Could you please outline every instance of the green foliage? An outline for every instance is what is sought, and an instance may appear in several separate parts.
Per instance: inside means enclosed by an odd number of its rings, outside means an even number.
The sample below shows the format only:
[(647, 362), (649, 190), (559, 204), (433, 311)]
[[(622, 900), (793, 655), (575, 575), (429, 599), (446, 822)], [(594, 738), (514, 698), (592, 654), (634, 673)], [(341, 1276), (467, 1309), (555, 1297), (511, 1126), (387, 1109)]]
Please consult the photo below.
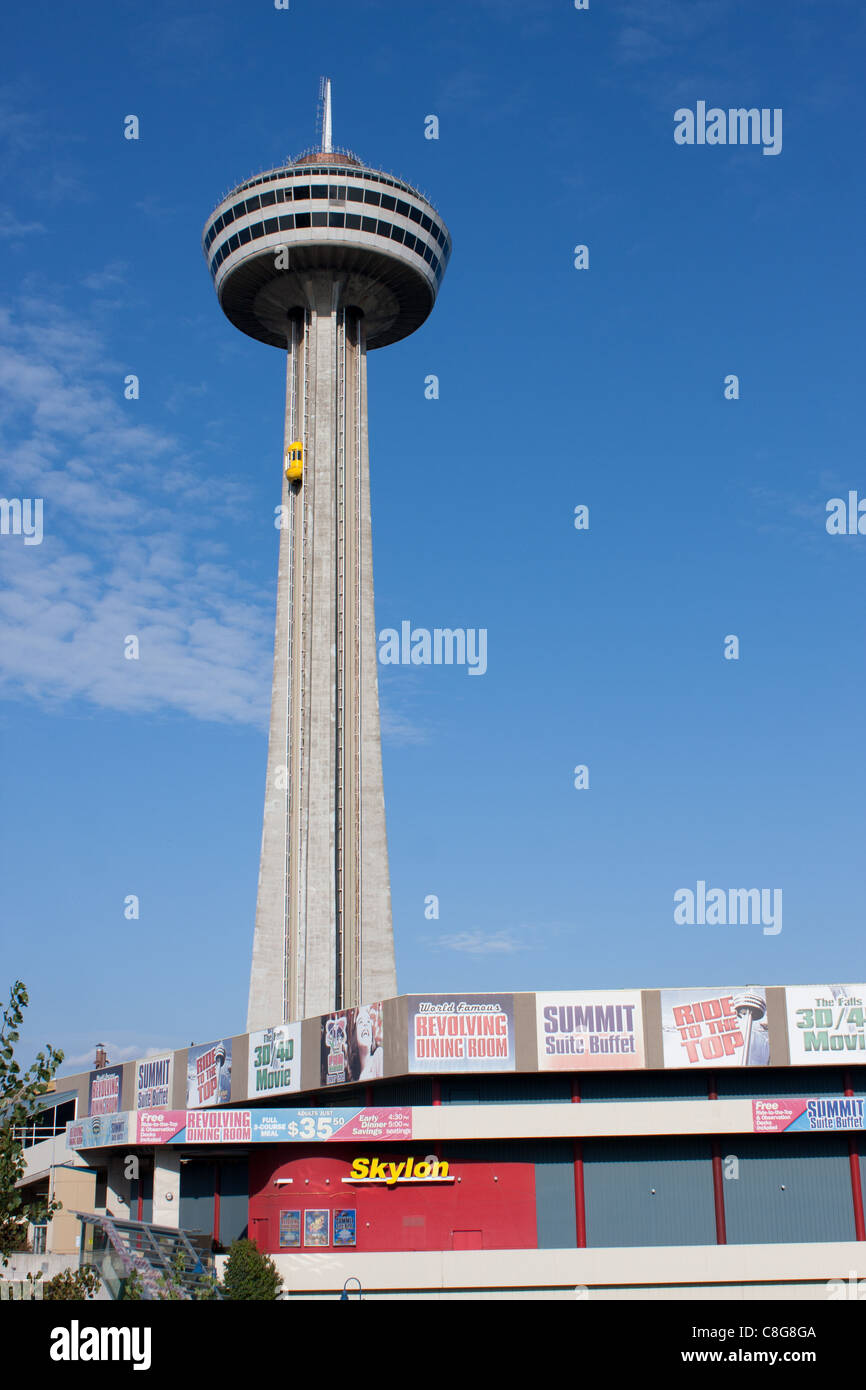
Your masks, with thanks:
[(29, 999), (25, 985), (17, 980), (11, 988), (8, 1007), (3, 1009), (0, 1027), (0, 1265), (6, 1266), (10, 1254), (25, 1247), (28, 1222), (48, 1221), (61, 1204), (43, 1199), (28, 1200), (16, 1185), (26, 1172), (22, 1143), (14, 1137), (14, 1129), (25, 1127), (35, 1112), (37, 1100), (49, 1091), (50, 1084), (63, 1058), (63, 1053), (49, 1046), (45, 1052), (41, 1051), (26, 1072), (22, 1071), (14, 1056), (14, 1044), (19, 1040), (21, 1024)]
[(271, 1301), (276, 1299), (283, 1281), (270, 1257), (260, 1251), (253, 1240), (241, 1239), (233, 1242), (230, 1247), (224, 1273), (223, 1288), (226, 1299), (234, 1300), (248, 1300)]
[(121, 1301), (140, 1301), (143, 1297), (143, 1286), (141, 1277), (137, 1270), (133, 1270), (131, 1274), (124, 1280)]
[(90, 1266), (85, 1266), (77, 1270), (67, 1269), (43, 1282), (44, 1299), (58, 1301), (81, 1301), (95, 1297), (100, 1287), (101, 1280), (97, 1270)]

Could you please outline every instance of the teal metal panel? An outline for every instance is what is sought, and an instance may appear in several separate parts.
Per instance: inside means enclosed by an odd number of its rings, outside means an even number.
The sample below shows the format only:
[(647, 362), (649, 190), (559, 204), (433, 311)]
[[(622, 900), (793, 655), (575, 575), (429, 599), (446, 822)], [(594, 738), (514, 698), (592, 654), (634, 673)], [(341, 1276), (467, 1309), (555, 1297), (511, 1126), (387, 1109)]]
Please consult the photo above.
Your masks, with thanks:
[(223, 1162), (220, 1167), (220, 1219), (219, 1238), (222, 1245), (227, 1247), (232, 1241), (246, 1236), (248, 1228), (249, 1192), (248, 1164), (245, 1160), (234, 1162)]
[(553, 1140), (538, 1143), (535, 1164), (537, 1239), (538, 1248), (573, 1248), (576, 1244), (576, 1227), (574, 1173), (574, 1146), (571, 1140)]
[(707, 1099), (708, 1077), (705, 1071), (635, 1071), (626, 1073), (596, 1072), (579, 1074), (579, 1085), (582, 1102), (605, 1103), (639, 1101)]
[(598, 1247), (715, 1244), (716, 1237), (710, 1140), (674, 1137), (665, 1139), (583, 1140), (587, 1236), (587, 1246)]
[[(430, 1076), (375, 1083), (373, 1087), (372, 1106), (396, 1106), (407, 1105), (430, 1106), (433, 1100), (433, 1080)], [(363, 1091), (356, 1086), (350, 1095), (344, 1094), (336, 1103), (341, 1105), (364, 1104)]]
[(809, 1096), (842, 1095), (844, 1091), (843, 1068), (810, 1067), (760, 1068), (720, 1068), (716, 1074), (717, 1095), (721, 1098), (760, 1098), (780, 1096)]
[(516, 1073), (512, 1074), (443, 1077), (441, 1081), (441, 1104), (530, 1104), (571, 1102), (571, 1079), (569, 1074)]
[(724, 1170), (737, 1172), (738, 1176), (724, 1179), (724, 1190), (728, 1244), (739, 1244), (848, 1241), (856, 1238), (846, 1136), (837, 1134), (783, 1134), (779, 1135), (729, 1136), (723, 1140), (723, 1156), (738, 1159), (736, 1169), (730, 1162), (723, 1164)]
[(215, 1168), (212, 1160), (191, 1159), (186, 1161), (181, 1161), (180, 1178), (179, 1225), (183, 1230), (198, 1231), (209, 1235), (213, 1233)]

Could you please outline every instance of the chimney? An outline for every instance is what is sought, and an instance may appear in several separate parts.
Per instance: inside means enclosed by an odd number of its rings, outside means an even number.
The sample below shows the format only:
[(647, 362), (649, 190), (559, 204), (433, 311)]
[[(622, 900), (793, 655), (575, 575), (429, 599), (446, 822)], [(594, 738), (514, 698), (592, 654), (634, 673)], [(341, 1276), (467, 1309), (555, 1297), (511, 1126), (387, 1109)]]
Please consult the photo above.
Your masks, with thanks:
[(98, 1043), (96, 1046), (96, 1052), (94, 1065), (94, 1069), (99, 1070), (105, 1068), (108, 1064), (108, 1059), (104, 1044)]

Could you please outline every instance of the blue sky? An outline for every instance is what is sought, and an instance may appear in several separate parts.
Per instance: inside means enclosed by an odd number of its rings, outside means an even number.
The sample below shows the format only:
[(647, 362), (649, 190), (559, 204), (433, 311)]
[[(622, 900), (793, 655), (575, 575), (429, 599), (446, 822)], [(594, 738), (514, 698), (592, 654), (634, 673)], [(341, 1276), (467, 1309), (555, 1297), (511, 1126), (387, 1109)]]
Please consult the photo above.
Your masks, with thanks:
[[(585, 13), (566, 0), (446, 0), (432, 7), (387, 1), (153, 5), (18, 10), (7, 22), (0, 120), (4, 189), (0, 380), (0, 493), (45, 500), (43, 544), (0, 536), (0, 710), (3, 978), (29, 984), (28, 1047), (51, 1040), (82, 1066), (104, 1040), (112, 1061), (243, 1030), (258, 867), (278, 536), (273, 526), (282, 444), (283, 363), (279, 352), (243, 337), (221, 316), (199, 246), (203, 222), (229, 187), (314, 143), (318, 75), (333, 78), (335, 141), (426, 191), (446, 219), (455, 247), (433, 316), (413, 338), (370, 355), (369, 378), (377, 627), (485, 627), (489, 670), (477, 679), (459, 667), (379, 668), (399, 990), (689, 986), (863, 979), (864, 536), (828, 536), (826, 501), (866, 487), (863, 459), (863, 16), (856, 1), (593, 0)], [(697, 105), (783, 109), (783, 150), (675, 145), (674, 111)], [(783, 890), (784, 927), (675, 925), (673, 893), (696, 884)], [(123, 660), (125, 634), (140, 635), (141, 660)], [(140, 400), (123, 400), (123, 377), (140, 376)], [(125, 115), (140, 117), (140, 140), (123, 139)], [(740, 637), (740, 660), (723, 659), (726, 635)], [(740, 377), (740, 399), (723, 399), (727, 374)], [(573, 528), (576, 505), (590, 506), (589, 530)], [(589, 246), (589, 270), (573, 268), (575, 245)], [(140, 919), (123, 918), (126, 895), (140, 897)], [(426, 115), (439, 115), (440, 139), (424, 139)], [(575, 765), (589, 766), (589, 789), (573, 788)], [(440, 399), (424, 399), (428, 374), (440, 377)], [(423, 915), (428, 894), (439, 896), (439, 920)]]

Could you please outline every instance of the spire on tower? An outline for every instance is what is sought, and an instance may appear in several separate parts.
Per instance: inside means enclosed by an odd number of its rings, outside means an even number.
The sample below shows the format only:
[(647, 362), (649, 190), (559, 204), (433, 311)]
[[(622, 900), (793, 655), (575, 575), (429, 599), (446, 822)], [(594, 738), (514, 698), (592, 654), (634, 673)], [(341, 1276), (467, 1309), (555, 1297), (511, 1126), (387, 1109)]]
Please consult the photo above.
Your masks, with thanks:
[(322, 153), (332, 153), (331, 91), (331, 83), (329, 78), (321, 77), (320, 82), (319, 102), (321, 127), (320, 148)]

